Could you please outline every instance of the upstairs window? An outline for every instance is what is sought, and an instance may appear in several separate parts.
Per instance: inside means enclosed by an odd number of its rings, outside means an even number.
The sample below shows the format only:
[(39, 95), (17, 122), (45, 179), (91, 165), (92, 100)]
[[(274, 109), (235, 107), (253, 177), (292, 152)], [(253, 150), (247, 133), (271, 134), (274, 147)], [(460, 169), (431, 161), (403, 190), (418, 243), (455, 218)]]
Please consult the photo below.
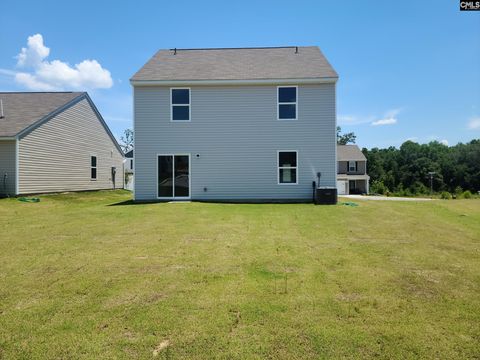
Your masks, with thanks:
[(278, 151), (278, 184), (297, 184), (297, 160), (298, 156), (297, 155), (297, 151)]
[(277, 87), (278, 94), (277, 95), (277, 104), (278, 120), (297, 120), (297, 86), (286, 86), (284, 87)]
[(97, 178), (97, 156), (93, 156), (92, 154), (91, 159), (91, 180), (96, 180)]
[(190, 88), (171, 88), (171, 121), (190, 121)]
[(348, 161), (348, 171), (351, 172), (356, 172), (357, 170), (357, 162), (355, 161)]

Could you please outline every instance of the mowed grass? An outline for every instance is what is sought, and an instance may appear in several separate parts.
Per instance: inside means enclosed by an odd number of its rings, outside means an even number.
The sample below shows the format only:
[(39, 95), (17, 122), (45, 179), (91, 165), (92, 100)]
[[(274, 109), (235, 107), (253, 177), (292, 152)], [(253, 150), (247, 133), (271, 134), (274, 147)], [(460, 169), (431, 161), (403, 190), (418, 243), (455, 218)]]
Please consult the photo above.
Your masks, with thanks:
[(41, 196), (41, 203), (22, 203), (15, 199), (0, 199), (0, 359), (178, 359), (226, 359), (397, 358), (478, 358), (480, 354), (480, 200), (417, 202), (394, 202), (360, 201), (358, 207), (299, 204), (251, 204), (167, 203), (112, 206), (130, 198), (128, 192), (102, 192)]

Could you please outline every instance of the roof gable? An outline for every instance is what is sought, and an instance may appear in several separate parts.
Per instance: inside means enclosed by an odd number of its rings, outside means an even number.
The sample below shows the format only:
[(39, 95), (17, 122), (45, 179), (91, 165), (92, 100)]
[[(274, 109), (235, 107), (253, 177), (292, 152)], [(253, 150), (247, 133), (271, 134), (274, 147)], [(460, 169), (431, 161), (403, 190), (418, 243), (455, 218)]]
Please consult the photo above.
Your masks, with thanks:
[(59, 113), (83, 99), (86, 99), (97, 117), (119, 152), (123, 157), (123, 152), (119, 144), (93, 102), (87, 92), (0, 92), (0, 96), (3, 106), (4, 118), (0, 118), (0, 138), (11, 138), (24, 135), (33, 130)]
[(250, 48), (197, 49), (182, 49), (160, 50), (132, 77), (131, 82), (154, 81), (173, 81), (177, 80), (190, 81), (213, 80), (257, 80), (280, 79), (322, 79), (329, 78), (336, 79), (338, 75), (321, 52), (317, 46), (303, 47)]
[(55, 111), (70, 103), (70, 102), (87, 93), (81, 92), (0, 92), (0, 100), (2, 100), (4, 117), (0, 119), (0, 137), (14, 137), (21, 132), (37, 123)]
[(357, 145), (337, 145), (337, 161), (364, 161), (368, 160), (366, 158), (360, 149)]

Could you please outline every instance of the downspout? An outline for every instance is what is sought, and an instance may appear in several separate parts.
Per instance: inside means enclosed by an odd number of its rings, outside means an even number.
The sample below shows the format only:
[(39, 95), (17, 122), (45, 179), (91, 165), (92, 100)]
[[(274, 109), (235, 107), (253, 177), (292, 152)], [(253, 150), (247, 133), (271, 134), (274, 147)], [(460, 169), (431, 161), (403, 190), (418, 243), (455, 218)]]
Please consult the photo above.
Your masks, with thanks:
[(3, 187), (3, 193), (7, 196), (5, 197), (10, 197), (7, 191), (7, 186), (6, 186), (8, 175), (6, 171), (3, 176), (3, 183), (2, 181)]
[(20, 140), (18, 135), (15, 140), (15, 159), (16, 157), (15, 164), (15, 174), (14, 178), (15, 184), (15, 196), (19, 195), (19, 180), (20, 182), (19, 175), (19, 153), (20, 155), (19, 148), (19, 144)]

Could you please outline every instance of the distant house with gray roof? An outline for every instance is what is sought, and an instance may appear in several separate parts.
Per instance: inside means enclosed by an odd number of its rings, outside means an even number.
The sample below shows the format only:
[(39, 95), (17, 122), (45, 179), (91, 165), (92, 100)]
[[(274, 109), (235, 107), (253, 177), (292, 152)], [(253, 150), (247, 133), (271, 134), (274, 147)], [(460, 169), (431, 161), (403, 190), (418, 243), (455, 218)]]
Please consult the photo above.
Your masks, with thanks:
[(7, 196), (26, 194), (123, 188), (123, 152), (94, 104), (86, 92), (0, 92), (0, 195)]
[(369, 177), (367, 173), (367, 159), (357, 145), (337, 145), (337, 159), (338, 163), (337, 170), (337, 189), (339, 195), (356, 194), (369, 194)]
[(317, 46), (292, 47), (189, 49), (170, 49), (158, 51), (131, 79), (134, 95), (135, 174), (134, 198), (140, 201), (185, 199), (225, 201), (310, 201), (312, 197), (312, 186), (336, 187), (336, 111), (335, 86), (338, 75)]

